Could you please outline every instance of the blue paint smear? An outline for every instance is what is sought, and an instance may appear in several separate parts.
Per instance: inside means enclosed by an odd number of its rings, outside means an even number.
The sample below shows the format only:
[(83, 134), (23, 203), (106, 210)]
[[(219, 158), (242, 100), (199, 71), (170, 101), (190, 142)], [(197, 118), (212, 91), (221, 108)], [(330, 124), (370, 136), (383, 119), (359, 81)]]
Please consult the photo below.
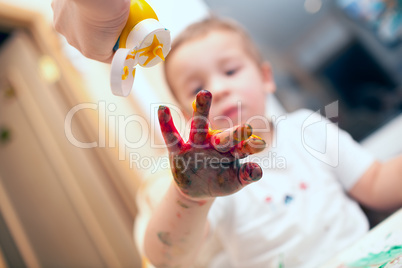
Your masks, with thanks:
[(293, 202), (293, 197), (289, 195), (286, 195), (285, 198), (284, 202), (286, 203), (284, 204), (289, 204), (292, 200)]

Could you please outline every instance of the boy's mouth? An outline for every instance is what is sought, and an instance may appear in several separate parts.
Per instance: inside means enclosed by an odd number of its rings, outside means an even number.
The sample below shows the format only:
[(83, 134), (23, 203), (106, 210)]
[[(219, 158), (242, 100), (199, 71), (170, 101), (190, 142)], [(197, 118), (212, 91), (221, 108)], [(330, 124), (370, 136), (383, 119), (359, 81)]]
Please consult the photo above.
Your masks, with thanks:
[(238, 106), (231, 106), (223, 110), (222, 115), (233, 119), (236, 115), (237, 117), (238, 111)]

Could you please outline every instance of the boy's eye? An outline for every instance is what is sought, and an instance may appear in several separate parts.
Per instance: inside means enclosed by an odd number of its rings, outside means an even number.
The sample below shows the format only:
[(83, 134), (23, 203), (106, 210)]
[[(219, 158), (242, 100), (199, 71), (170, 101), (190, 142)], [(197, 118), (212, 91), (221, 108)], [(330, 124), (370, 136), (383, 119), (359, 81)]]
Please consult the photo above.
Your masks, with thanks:
[(237, 69), (233, 69), (226, 71), (226, 75), (230, 76), (236, 73)]
[(195, 95), (200, 91), (202, 90), (202, 86), (200, 86), (196, 88), (193, 92), (194, 96)]

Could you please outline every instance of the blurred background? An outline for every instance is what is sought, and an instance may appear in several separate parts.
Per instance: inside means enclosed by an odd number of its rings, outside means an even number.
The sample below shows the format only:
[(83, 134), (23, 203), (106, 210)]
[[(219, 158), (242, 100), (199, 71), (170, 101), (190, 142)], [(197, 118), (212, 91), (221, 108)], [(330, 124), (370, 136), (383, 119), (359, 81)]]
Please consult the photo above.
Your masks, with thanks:
[(347, 130), (356, 140), (360, 141), (401, 112), (402, 106), (402, 48), (400, 44), (402, 36), (402, 7), (400, 1), (358, 0), (309, 0), (293, 2), (281, 1), (254, 1), (246, 6), (242, 1), (205, 0), (214, 12), (235, 18), (249, 29), (253, 37), (259, 44), (264, 57), (272, 62), (278, 87), (277, 97), (288, 112), (304, 107), (314, 110), (323, 109), (323, 104), (339, 99), (340, 116), (339, 121), (340, 127)]
[[(138, 160), (166, 155), (154, 112), (161, 103), (174, 105), (174, 101), (161, 77), (162, 70), (160, 65), (150, 69), (138, 69), (132, 94), (126, 98), (112, 96), (109, 85), (109, 65), (86, 59), (52, 29), (51, 0), (0, 0), (0, 267), (141, 267), (141, 258), (133, 240), (132, 230), (139, 208), (135, 204), (136, 193), (144, 179), (149, 175), (151, 165)], [(187, 25), (206, 16), (210, 12), (235, 19), (244, 25), (258, 45), (265, 59), (272, 64), (278, 89), (274, 96), (269, 97), (269, 113), (277, 115), (303, 108), (324, 112), (325, 105), (338, 101), (339, 116), (333, 119), (355, 139), (382, 160), (402, 153), (402, 26), (402, 3), (397, 0), (322, 0), (280, 1), (176, 0), (149, 0), (160, 20), (175, 36)], [(375, 216), (371, 219), (372, 227), (383, 218)], [(174, 110), (174, 117), (181, 118), (180, 111)], [(179, 123), (180, 132), (185, 132), (184, 125)]]

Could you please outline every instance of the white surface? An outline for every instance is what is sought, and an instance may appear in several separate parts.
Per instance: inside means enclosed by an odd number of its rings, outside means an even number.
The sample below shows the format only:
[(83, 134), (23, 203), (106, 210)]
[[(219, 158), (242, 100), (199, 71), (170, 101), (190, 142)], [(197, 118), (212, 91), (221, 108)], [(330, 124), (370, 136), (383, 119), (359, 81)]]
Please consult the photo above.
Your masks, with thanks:
[(402, 132), (402, 114), (401, 114), (395, 118), (387, 124), (379, 129), (361, 142), (361, 145), (371, 152), (377, 157), (381, 160), (386, 160), (394, 156), (398, 155), (402, 153), (402, 140), (401, 136)]
[(342, 252), (334, 258), (327, 263), (320, 267), (325, 268), (336, 268), (343, 264), (351, 263), (355, 261), (365, 257), (370, 253), (378, 253), (385, 250), (391, 246), (402, 245), (402, 209), (400, 209), (380, 224), (373, 229), (366, 235), (352, 246)]

